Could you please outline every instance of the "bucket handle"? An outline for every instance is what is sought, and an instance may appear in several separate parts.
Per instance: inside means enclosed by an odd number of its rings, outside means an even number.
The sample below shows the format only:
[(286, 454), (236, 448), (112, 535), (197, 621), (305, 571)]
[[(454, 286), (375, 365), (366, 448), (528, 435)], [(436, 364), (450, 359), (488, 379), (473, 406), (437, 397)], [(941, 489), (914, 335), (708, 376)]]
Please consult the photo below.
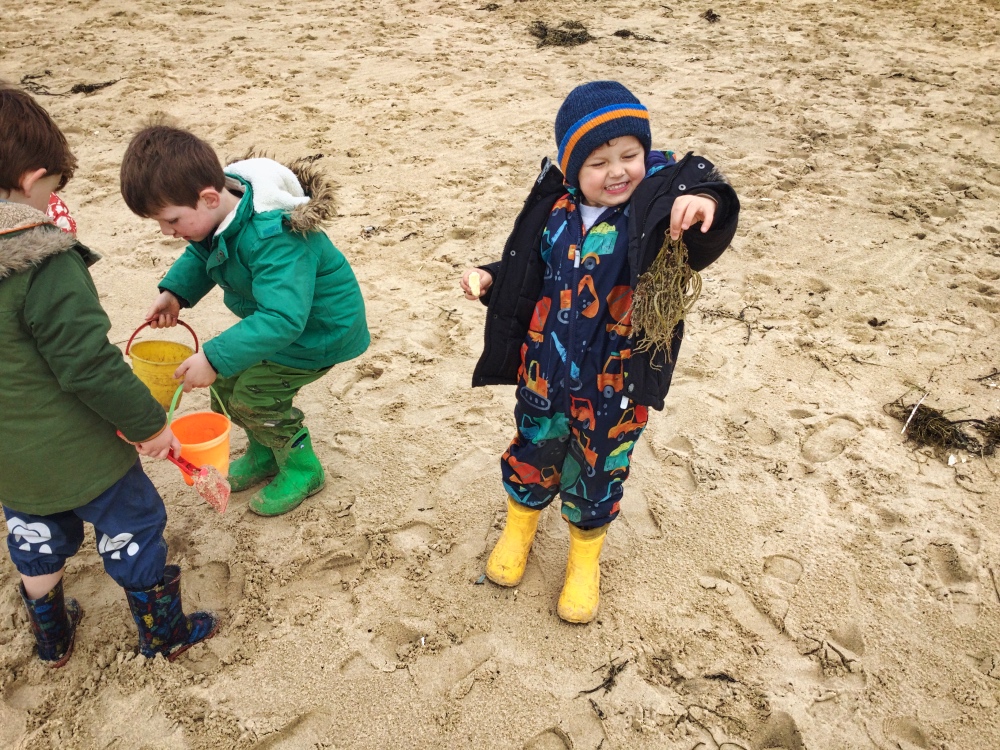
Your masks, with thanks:
[[(167, 423), (170, 424), (173, 420), (173, 415), (183, 390), (183, 382), (178, 387), (172, 399), (167, 416)], [(231, 422), (231, 418), (221, 398), (213, 386), (209, 386), (211, 394), (215, 396), (216, 401), (222, 410), (222, 412)]]
[[(125, 355), (129, 355), (130, 348), (137, 334), (144, 328), (150, 325), (149, 321), (145, 322), (136, 329), (128, 340), (125, 350)], [(191, 327), (191, 326), (181, 320), (177, 320), (178, 324), (188, 329), (194, 339), (195, 346), (194, 351), (196, 354), (199, 350), (199, 343), (197, 335)]]

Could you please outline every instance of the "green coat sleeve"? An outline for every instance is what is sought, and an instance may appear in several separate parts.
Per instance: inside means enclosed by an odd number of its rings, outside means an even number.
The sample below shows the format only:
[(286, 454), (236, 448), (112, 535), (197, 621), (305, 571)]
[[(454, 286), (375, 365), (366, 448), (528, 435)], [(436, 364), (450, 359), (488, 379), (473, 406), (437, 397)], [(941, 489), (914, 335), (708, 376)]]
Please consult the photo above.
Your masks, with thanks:
[(206, 264), (209, 250), (190, 244), (174, 263), (159, 285), (161, 289), (169, 290), (177, 296), (185, 300), (190, 306), (194, 306), (201, 299), (216, 285), (208, 274)]
[(25, 298), (24, 319), (34, 338), (39, 352), (51, 369), (63, 391), (75, 394), (80, 400), (123, 433), (130, 441), (137, 442), (147, 439), (161, 431), (167, 421), (163, 409), (125, 362), (121, 350), (108, 340), (110, 322), (100, 303), (92, 278), (78, 252), (71, 250), (51, 257), (35, 272)]
[(204, 345), (205, 355), (222, 376), (230, 377), (271, 356), (296, 341), (305, 329), (312, 308), (318, 265), (317, 250), (291, 233), (284, 232), (276, 236), (263, 240), (252, 249), (248, 264), (252, 280), (252, 294), (257, 306), (254, 312)]

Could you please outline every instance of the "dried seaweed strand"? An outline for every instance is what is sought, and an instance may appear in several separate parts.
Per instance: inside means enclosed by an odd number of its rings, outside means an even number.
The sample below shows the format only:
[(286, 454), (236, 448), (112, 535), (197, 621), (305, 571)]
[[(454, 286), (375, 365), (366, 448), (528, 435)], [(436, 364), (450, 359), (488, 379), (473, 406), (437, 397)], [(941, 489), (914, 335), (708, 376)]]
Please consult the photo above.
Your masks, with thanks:
[(908, 427), (919, 407), (929, 394), (929, 391), (924, 393), (924, 394), (920, 399), (914, 406), (901, 431), (901, 434), (905, 434)]
[(640, 334), (635, 348), (637, 352), (652, 351), (654, 355), (664, 353), (668, 361), (672, 361), (672, 346), (675, 327), (689, 312), (700, 295), (702, 287), (701, 275), (692, 269), (688, 262), (688, 252), (682, 238), (673, 241), (667, 233), (660, 251), (648, 270), (640, 276), (633, 294), (631, 316), (632, 325)]
[(986, 423), (978, 419), (950, 420), (946, 413), (918, 402), (912, 405), (904, 404), (902, 397), (882, 407), (885, 412), (900, 421), (905, 421), (906, 439), (922, 446), (928, 446), (938, 450), (962, 450), (975, 454), (991, 454), (988, 450), (984, 451), (984, 446), (977, 438), (964, 429), (966, 425), (981, 431)]

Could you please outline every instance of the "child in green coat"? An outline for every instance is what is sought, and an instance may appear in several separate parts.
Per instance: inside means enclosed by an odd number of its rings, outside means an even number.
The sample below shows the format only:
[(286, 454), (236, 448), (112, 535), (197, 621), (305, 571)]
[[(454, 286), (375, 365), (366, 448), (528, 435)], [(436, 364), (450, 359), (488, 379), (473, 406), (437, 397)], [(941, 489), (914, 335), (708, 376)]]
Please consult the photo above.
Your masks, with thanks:
[[(141, 653), (149, 658), (161, 653), (170, 660), (192, 645), (215, 634), (217, 619), (208, 612), (182, 612), (179, 567), (166, 564), (167, 545), (163, 535), (167, 513), (161, 498), (143, 470), (135, 453), (162, 458), (182, 447), (168, 425), (164, 411), (124, 361), (121, 351), (106, 338), (111, 325), (87, 268), (100, 258), (45, 214), (52, 193), (71, 179), (77, 162), (57, 125), (27, 93), (0, 83), (0, 351), (0, 426), (0, 503), (6, 520), (8, 553), (21, 577), (20, 593), (26, 607), (41, 661), (60, 667), (70, 658), (82, 607), (63, 593), (64, 566), (84, 541), (84, 522), (92, 524), (105, 571), (122, 587), (139, 632)], [(116, 437), (119, 431), (135, 448)]]
[(320, 378), (334, 365), (360, 356), (370, 343), (362, 294), (350, 265), (319, 227), (334, 214), (331, 185), (304, 159), (287, 166), (266, 158), (250, 158), (222, 167), (212, 147), (186, 130), (155, 124), (133, 137), (121, 165), (121, 191), (128, 206), (135, 214), (157, 221), (163, 234), (184, 239), (189, 245), (160, 283), (160, 293), (146, 315), (152, 327), (174, 326), (181, 308), (195, 305), (217, 284), (223, 289), (225, 305), (241, 320), (210, 341), (178, 367), (174, 377), (184, 379), (184, 390), (213, 385), (233, 420), (245, 429), (250, 443), (246, 454), (231, 464), (229, 481), (236, 492), (272, 480), (250, 499), (249, 509), (267, 517), (288, 512), (324, 487), (324, 470), (313, 450), (302, 412), (292, 404), (300, 388)]

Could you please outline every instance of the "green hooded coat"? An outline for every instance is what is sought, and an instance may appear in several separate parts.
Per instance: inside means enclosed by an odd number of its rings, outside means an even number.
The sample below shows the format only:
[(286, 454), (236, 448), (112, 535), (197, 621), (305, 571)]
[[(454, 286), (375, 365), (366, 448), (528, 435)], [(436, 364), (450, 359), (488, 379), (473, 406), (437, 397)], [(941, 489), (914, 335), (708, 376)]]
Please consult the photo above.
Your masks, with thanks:
[(135, 448), (115, 436), (118, 429), (133, 443), (158, 435), (166, 423), (164, 411), (125, 362), (121, 351), (106, 338), (111, 327), (88, 269), (99, 257), (56, 226), (42, 213), (21, 204), (0, 201), (0, 407), (0, 503), (14, 510), (45, 516), (85, 505), (119, 480), (137, 460)]
[(192, 307), (217, 284), (223, 289), (225, 306), (242, 320), (204, 344), (204, 353), (221, 376), (231, 377), (264, 360), (299, 369), (319, 370), (361, 355), (370, 343), (363, 298), (355, 276), (346, 259), (321, 229), (322, 223), (334, 214), (331, 185), (305, 161), (294, 162), (289, 169), (269, 159), (249, 159), (227, 166), (226, 188), (243, 197), (232, 215), (213, 236), (190, 244), (160, 283), (160, 290), (168, 290)]

